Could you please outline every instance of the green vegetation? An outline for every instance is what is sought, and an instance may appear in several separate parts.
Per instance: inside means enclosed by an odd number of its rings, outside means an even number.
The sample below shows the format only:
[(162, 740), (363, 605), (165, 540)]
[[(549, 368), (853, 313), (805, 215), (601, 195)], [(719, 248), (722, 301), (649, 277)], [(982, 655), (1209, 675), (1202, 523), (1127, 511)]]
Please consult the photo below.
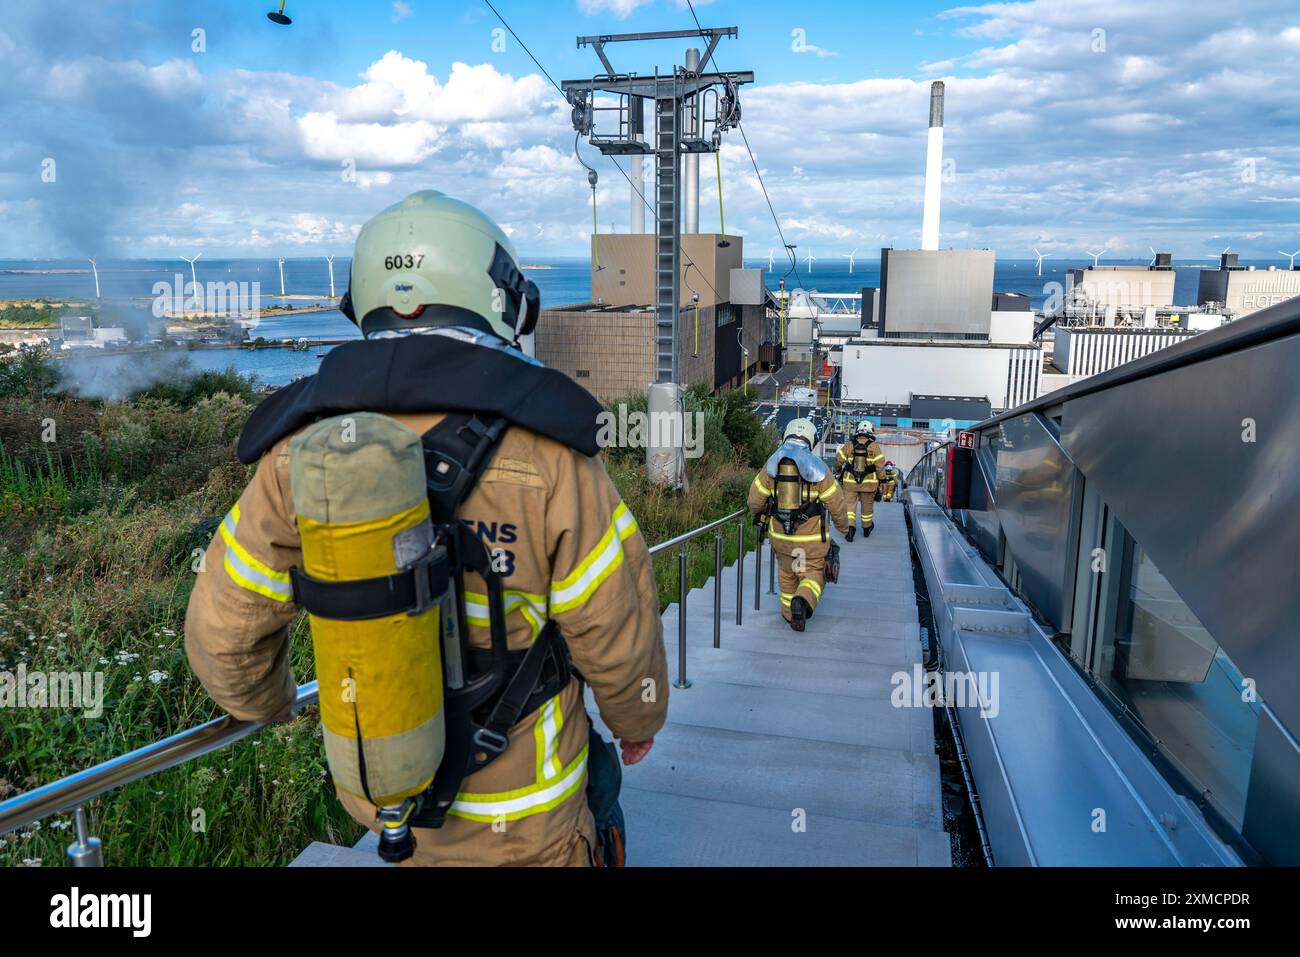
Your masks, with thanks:
[[(34, 351), (22, 350), (0, 359), (0, 671), (102, 671), (104, 711), (98, 718), (69, 708), (0, 708), (0, 800), (214, 718), (220, 713), (190, 672), (183, 648), (183, 625), (196, 557), (252, 474), (234, 458), (234, 442), (257, 397), (251, 380), (231, 370), (187, 376), (121, 402), (88, 401), (56, 394), (57, 372)], [(314, 840), (351, 844), (362, 832), (335, 800), (320, 743), (317, 711), (313, 708), (240, 744), (110, 793), (86, 807), (93, 832), (103, 837), (108, 865), (283, 865)], [(650, 543), (665, 540), (743, 506), (749, 480), (776, 438), (763, 430), (742, 395), (712, 398), (693, 392), (687, 410), (704, 416), (703, 457), (689, 461), (690, 491), (674, 494), (646, 483), (641, 449), (607, 451), (608, 468)], [(0, 838), (0, 865), (61, 864), (71, 833), (69, 815)], [(305, 618), (293, 629), (291, 654), (295, 675), (306, 681), (315, 668)], [(713, 537), (708, 535), (690, 550), (692, 583), (699, 584), (712, 573)], [(674, 556), (655, 562), (662, 604), (675, 599), (677, 568)], [(735, 551), (733, 526), (724, 537), (730, 556)], [(644, 410), (644, 396), (626, 401)]]
[(71, 313), (96, 315), (99, 308), (93, 304), (66, 302), (51, 300), (32, 300), (32, 301), (0, 303), (0, 328), (51, 328), (58, 325), (58, 318), (62, 315)]

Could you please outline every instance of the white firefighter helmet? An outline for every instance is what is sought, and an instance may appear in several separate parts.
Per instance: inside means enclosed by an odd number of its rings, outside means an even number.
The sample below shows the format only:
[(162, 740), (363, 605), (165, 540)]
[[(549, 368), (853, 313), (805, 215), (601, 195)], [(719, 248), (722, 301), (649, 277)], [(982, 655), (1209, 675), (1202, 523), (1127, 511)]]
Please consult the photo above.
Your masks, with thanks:
[(874, 435), (874, 426), (870, 419), (863, 418), (859, 420), (856, 425), (854, 435)]
[(813, 422), (807, 418), (796, 418), (787, 424), (784, 434), (784, 439), (797, 438), (804, 440), (810, 448), (816, 443), (817, 431)]
[(349, 290), (339, 308), (369, 336), (377, 332), (452, 325), (468, 326), (492, 333), (509, 342), (533, 330), (541, 304), (536, 286), (522, 275), (513, 245), (502, 229), (479, 209), (434, 190), (421, 190), (382, 211), (365, 224), (358, 235), (351, 265)]

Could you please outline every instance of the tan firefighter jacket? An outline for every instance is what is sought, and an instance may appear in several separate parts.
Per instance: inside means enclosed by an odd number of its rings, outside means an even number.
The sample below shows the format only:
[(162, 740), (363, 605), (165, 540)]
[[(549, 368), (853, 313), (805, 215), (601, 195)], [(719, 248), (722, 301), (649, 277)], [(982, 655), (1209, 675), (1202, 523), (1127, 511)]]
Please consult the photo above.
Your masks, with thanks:
[[(459, 514), (478, 533), (505, 576), (509, 648), (526, 649), (549, 616), (558, 622), (576, 669), (590, 686), (603, 720), (618, 738), (640, 742), (655, 736), (667, 718), (668, 684), (656, 587), (646, 543), (600, 461), (520, 427), (511, 427)], [(292, 599), (289, 569), (302, 561), (291, 496), (288, 435), (261, 458), (255, 476), (224, 520), (206, 555), (186, 615), (186, 649), (194, 671), (216, 702), (236, 717), (260, 722), (284, 716), (296, 693), (289, 665), (288, 628), (299, 612)], [(467, 779), (442, 829), (416, 829), (417, 851), (410, 864), (560, 864), (584, 861), (593, 838), (593, 822), (584, 797), (589, 725), (580, 681), (574, 679), (560, 694), (514, 726), (506, 754)], [(468, 573), (465, 586), (472, 645), (489, 648), (486, 589), (480, 576)], [(374, 828), (374, 807), (341, 792), (339, 797), (358, 822)], [(443, 418), (441, 414), (393, 414), (395, 418), (421, 435)]]
[[(781, 554), (787, 554), (797, 547), (802, 547), (811, 554), (821, 554), (828, 548), (823, 542), (821, 517), (814, 515), (805, 519), (790, 533), (786, 533), (780, 522), (774, 518), (769, 522), (767, 534), (772, 541), (774, 550)], [(821, 482), (811, 485), (809, 499), (823, 503), (826, 511), (826, 542), (830, 539), (830, 523), (845, 534), (849, 528), (845, 496), (833, 474), (828, 470)], [(775, 481), (764, 467), (749, 486), (748, 507), (751, 513), (762, 514), (767, 507), (768, 502), (775, 492)]]
[(871, 441), (868, 446), (868, 465), (876, 466), (876, 471), (865, 475), (863, 481), (859, 483), (855, 478), (851, 468), (854, 451), (852, 439), (840, 447), (837, 453), (835, 471), (847, 489), (854, 491), (860, 490), (870, 493), (874, 493), (883, 474), (884, 454), (877, 441)]

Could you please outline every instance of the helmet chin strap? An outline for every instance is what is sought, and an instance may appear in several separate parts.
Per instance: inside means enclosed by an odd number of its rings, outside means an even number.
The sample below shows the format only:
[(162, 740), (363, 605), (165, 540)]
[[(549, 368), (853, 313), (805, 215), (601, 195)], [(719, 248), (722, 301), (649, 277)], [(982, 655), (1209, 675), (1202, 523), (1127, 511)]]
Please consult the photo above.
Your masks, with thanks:
[(521, 295), (518, 313), (518, 317), (515, 328), (515, 335), (512, 342), (517, 348), (519, 346), (520, 330), (529, 328), (528, 323), (528, 308), (529, 304), (527, 295)]

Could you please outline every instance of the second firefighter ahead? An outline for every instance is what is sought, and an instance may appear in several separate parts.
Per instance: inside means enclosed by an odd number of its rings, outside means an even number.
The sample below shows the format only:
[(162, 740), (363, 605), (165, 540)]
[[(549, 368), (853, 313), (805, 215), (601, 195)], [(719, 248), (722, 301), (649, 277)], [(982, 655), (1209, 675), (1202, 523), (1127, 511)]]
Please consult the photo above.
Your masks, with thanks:
[(748, 506), (765, 524), (777, 559), (779, 590), (783, 616), (795, 631), (801, 632), (817, 605), (826, 582), (827, 555), (831, 548), (828, 520), (845, 533), (849, 529), (843, 491), (830, 470), (812, 450), (816, 437), (816, 428), (809, 419), (794, 419), (786, 428), (783, 443), (771, 456), (750, 487)]

